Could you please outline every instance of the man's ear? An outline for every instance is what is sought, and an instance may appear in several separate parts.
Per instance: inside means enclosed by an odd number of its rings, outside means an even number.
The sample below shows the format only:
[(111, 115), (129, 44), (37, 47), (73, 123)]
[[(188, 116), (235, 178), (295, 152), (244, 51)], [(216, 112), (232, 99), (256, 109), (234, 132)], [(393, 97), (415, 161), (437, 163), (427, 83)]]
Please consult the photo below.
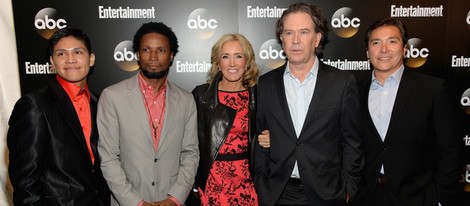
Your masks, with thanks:
[(55, 68), (54, 62), (52, 56), (50, 56), (50, 59), (49, 59), (51, 63), (53, 69), (54, 68)]
[(96, 54), (92, 53), (90, 55), (90, 65), (88, 66), (92, 67), (95, 63), (95, 55)]

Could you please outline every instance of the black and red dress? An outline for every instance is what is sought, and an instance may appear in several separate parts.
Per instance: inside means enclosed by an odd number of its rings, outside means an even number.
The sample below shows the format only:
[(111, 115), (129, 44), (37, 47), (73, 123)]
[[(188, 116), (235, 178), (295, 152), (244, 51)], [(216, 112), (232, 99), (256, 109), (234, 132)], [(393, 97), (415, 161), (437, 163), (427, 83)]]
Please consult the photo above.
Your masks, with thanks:
[(249, 93), (247, 89), (243, 91), (233, 92), (218, 91), (218, 98), (220, 103), (235, 110), (236, 115), (227, 137), (224, 142), (220, 147), (217, 157), (213, 163), (208, 176), (204, 191), (200, 191), (201, 205), (215, 205), (219, 206), (226, 205), (258, 205), (258, 200), (250, 174), (248, 153), (249, 147), (248, 130), (249, 126), (248, 121), (248, 115)]

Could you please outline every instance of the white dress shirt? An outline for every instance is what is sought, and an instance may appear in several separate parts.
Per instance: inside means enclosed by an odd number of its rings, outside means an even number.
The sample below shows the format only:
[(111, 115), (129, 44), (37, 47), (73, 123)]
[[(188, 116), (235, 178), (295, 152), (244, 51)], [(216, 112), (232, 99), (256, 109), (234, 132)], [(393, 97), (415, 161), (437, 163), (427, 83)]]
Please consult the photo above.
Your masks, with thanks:
[[(284, 87), (290, 114), (291, 116), (297, 137), (298, 139), (302, 130), (309, 107), (314, 91), (316, 83), (318, 71), (318, 58), (316, 58), (315, 62), (304, 81), (301, 82), (298, 78), (294, 77), (291, 72), (288, 63), (283, 76), (284, 82)], [(296, 161), (291, 177), (294, 178), (300, 178), (300, 175), (298, 169), (297, 161)]]

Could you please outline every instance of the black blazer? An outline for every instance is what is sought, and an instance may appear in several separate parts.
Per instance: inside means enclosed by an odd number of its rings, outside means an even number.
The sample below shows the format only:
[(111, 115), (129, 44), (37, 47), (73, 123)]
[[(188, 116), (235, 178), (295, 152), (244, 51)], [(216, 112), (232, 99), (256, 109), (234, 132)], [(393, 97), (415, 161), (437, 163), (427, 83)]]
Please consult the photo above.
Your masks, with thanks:
[(260, 205), (274, 205), (279, 198), (290, 177), (296, 159), (298, 163), (301, 180), (311, 205), (344, 205), (347, 192), (354, 198), (360, 177), (360, 170), (363, 164), (363, 160), (359, 149), (361, 141), (359, 133), (359, 97), (354, 76), (348, 72), (342, 71), (319, 62), (319, 69), (314, 94), (311, 101), (302, 131), (298, 139), (297, 138), (288, 107), (283, 80), (283, 75), (287, 65), (271, 71), (260, 77), (257, 96), (257, 127), (258, 133), (265, 129), (270, 130), (271, 149), (264, 149), (255, 142), (255, 186), (258, 193)]
[(364, 138), (362, 147), (366, 163), (362, 172), (363, 178), (360, 185), (360, 191), (356, 200), (357, 205), (376, 205), (381, 203), (370, 203), (370, 198), (377, 186), (377, 176), (383, 162), (388, 188), (393, 194), (392, 198), (395, 205), (412, 206), (437, 206), (437, 202), (446, 203), (450, 194), (455, 191), (459, 178), (461, 166), (460, 161), (460, 152), (462, 148), (459, 124), (455, 111), (456, 105), (451, 103), (448, 90), (443, 80), (405, 69), (402, 76), (393, 108), (389, 127), (384, 142), (379, 135), (372, 121), (368, 108), (368, 99), (371, 82), (371, 76), (359, 82)]
[(55, 79), (49, 85), (37, 91), (21, 97), (16, 104), (9, 121), (10, 126), (8, 131), (7, 140), (9, 151), (9, 175), (14, 189), (13, 200), (15, 206), (28, 205), (45, 205), (49, 206), (58, 205), (75, 205), (79, 206), (88, 205), (110, 205), (110, 192), (101, 172), (100, 161), (96, 148), (98, 137), (96, 122), (96, 109), (97, 97), (91, 94), (92, 127), (91, 144), (95, 159), (94, 166), (92, 163), (78, 117), (70, 99), (65, 91)]

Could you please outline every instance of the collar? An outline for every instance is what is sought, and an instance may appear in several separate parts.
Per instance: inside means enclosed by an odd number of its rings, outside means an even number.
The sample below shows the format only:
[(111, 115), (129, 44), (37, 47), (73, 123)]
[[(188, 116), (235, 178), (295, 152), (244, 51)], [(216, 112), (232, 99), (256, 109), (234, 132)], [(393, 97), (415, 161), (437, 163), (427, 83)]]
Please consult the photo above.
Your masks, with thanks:
[[(207, 108), (211, 110), (213, 110), (217, 107), (219, 103), (218, 96), (218, 84), (220, 80), (222, 75), (220, 71), (212, 82), (209, 85), (207, 89), (203, 95), (201, 101), (202, 99), (202, 105)], [(249, 87), (246, 89), (248, 89), (250, 96), (250, 105), (249, 105), (251, 109), (254, 109), (255, 103), (254, 104), (255, 98), (254, 99), (255, 92), (255, 88), (253, 87)]]
[[(311, 76), (315, 76), (315, 78), (318, 74), (319, 64), (319, 60), (316, 56), (315, 59), (315, 61), (306, 78), (307, 79)], [(286, 70), (285, 68), (283, 76), (289, 75), (290, 77), (295, 78), (291, 73), (290, 70), (289, 63), (286, 64)]]
[[(390, 80), (395, 81), (399, 86), (404, 70), (404, 65), (402, 64), (398, 70), (394, 72), (391, 76), (386, 79), (385, 82)], [(375, 70), (373, 70), (372, 73), (371, 77), (372, 83), (380, 84), (378, 83), (380, 82), (376, 79), (375, 74)]]
[(65, 91), (69, 97), (74, 102), (79, 95), (84, 94), (87, 96), (88, 100), (90, 99), (90, 94), (89, 89), (87, 84), (86, 82), (83, 88), (82, 88), (72, 83), (67, 81), (58, 75), (56, 75), (56, 79)]
[(160, 90), (161, 91), (156, 91), (159, 92), (154, 95), (154, 92), (155, 88), (147, 82), (145, 80), (142, 75), (144, 75), (140, 72), (139, 71), (138, 77), (138, 81), (140, 90), (144, 93), (150, 92), (151, 95), (152, 93), (152, 96), (158, 96), (159, 93), (164, 92), (166, 91), (166, 90), (168, 79), (166, 79)]

